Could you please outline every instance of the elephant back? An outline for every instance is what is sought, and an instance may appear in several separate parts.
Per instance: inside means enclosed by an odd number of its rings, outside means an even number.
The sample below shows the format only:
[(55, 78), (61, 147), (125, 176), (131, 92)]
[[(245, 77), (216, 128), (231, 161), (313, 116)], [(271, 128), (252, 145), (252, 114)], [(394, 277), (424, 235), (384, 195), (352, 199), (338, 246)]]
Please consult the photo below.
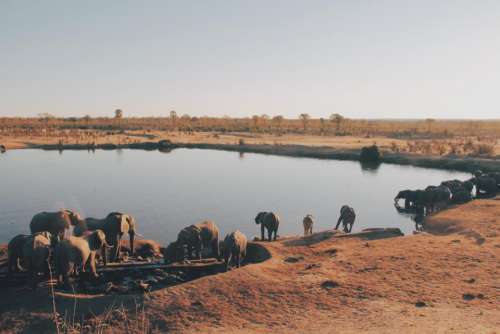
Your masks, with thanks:
[(278, 215), (273, 212), (267, 212), (262, 218), (262, 223), (267, 229), (272, 230), (276, 230), (279, 226), (280, 220)]
[(210, 244), (213, 240), (218, 240), (219, 234), (219, 230), (218, 228), (213, 221), (208, 220), (203, 222), (196, 225), (199, 228), (201, 239), (204, 245), (206, 245)]
[(196, 225), (190, 225), (190, 226), (183, 228), (179, 233), (177, 239), (177, 241), (180, 245), (185, 244), (194, 244), (194, 243), (199, 241), (200, 239), (201, 229)]

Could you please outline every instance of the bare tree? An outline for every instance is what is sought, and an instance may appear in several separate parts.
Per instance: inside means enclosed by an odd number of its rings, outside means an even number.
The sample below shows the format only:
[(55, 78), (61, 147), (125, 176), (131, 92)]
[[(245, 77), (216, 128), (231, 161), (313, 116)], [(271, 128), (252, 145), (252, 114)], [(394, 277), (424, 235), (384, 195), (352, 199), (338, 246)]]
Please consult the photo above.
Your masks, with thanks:
[(303, 113), (299, 115), (300, 120), (301, 119), (303, 126), (304, 133), (306, 133), (309, 120), (310, 120), (310, 115), (306, 113)]
[(341, 127), (342, 121), (343, 123), (344, 117), (341, 115), (336, 113), (331, 115), (330, 116), (330, 121), (336, 124), (336, 132), (339, 132)]
[(173, 111), (170, 111), (170, 115), (171, 129), (174, 130), (176, 128), (177, 124), (178, 116), (175, 110), (171, 110)]
[(284, 118), (284, 117), (280, 115), (276, 115), (278, 116), (273, 117), (272, 121), (279, 133), (281, 133), (281, 129)]
[(120, 109), (116, 109), (115, 112), (115, 119), (119, 119), (123, 118), (123, 111)]

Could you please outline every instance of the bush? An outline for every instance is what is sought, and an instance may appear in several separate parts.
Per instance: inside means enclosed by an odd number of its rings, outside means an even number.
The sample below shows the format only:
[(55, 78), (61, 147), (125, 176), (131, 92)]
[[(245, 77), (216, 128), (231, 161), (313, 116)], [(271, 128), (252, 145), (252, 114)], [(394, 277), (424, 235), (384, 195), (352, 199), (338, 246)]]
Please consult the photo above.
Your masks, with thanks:
[(381, 156), (377, 146), (376, 145), (372, 145), (372, 146), (363, 147), (361, 151), (360, 157), (360, 161), (363, 162), (379, 162)]
[(244, 139), (240, 138), (239, 141), (239, 145), (241, 146), (245, 145), (245, 143)]

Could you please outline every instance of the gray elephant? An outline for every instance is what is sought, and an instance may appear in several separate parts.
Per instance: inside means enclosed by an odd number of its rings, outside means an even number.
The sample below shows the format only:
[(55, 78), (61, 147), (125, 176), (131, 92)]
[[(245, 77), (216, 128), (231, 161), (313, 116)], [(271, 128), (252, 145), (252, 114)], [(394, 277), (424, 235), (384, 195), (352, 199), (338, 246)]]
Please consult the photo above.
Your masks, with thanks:
[(178, 255), (178, 250), (179, 248), (176, 242), (171, 242), (165, 248), (161, 247), (160, 250), (163, 256), (165, 264), (166, 263), (172, 263), (177, 261), (179, 256)]
[(69, 275), (79, 270), (79, 273), (85, 272), (87, 265), (90, 269), (90, 273), (94, 279), (98, 277), (96, 266), (96, 253), (101, 250), (105, 259), (106, 255), (106, 249), (110, 247), (106, 242), (106, 237), (103, 231), (97, 230), (84, 237), (71, 236), (57, 244), (55, 251), (55, 259), (57, 271), (57, 279), (59, 282), (62, 275), (62, 280), (66, 288), (70, 287), (69, 280)]
[[(76, 236), (83, 236), (88, 231), (102, 230), (105, 234), (107, 243), (113, 246), (110, 256), (110, 261), (117, 261), (119, 258), (121, 246), (120, 240), (125, 233), (129, 233), (129, 242), (131, 255), (134, 253), (134, 241), (136, 233), (136, 220), (130, 215), (117, 212), (112, 212), (102, 219), (91, 218), (87, 218), (77, 226), (74, 228), (73, 233)], [(107, 258), (104, 258), (104, 263), (107, 264)]]
[(178, 235), (177, 240), (175, 244), (177, 249), (176, 254), (176, 259), (182, 259), (184, 256), (184, 248), (187, 248), (188, 257), (192, 256), (194, 251), (195, 258), (201, 259), (201, 252), (203, 248), (211, 248), (213, 257), (220, 258), (219, 245), (219, 230), (215, 223), (209, 220), (198, 224), (189, 226), (181, 230)]
[(259, 212), (255, 219), (255, 223), (261, 225), (261, 240), (264, 241), (265, 239), (264, 234), (265, 236), (265, 229), (267, 229), (268, 235), (268, 241), (271, 241), (274, 232), (274, 236), (273, 240), (276, 241), (277, 237), (278, 227), (279, 229), (280, 220), (278, 215), (272, 212)]
[(489, 196), (493, 196), (497, 193), (498, 189), (497, 183), (496, 179), (487, 175), (482, 175), (471, 178), (470, 180), (468, 180), (476, 186), (476, 196), (480, 196), (482, 195)]
[(461, 204), (466, 203), (472, 200), (473, 199), (472, 196), (471, 192), (464, 189), (465, 190), (458, 191), (454, 191), (456, 192), (452, 193), (451, 203), (456, 204)]
[(424, 206), (427, 214), (435, 212), (447, 206), (452, 198), (452, 194), (449, 188), (445, 186), (442, 185), (438, 186), (428, 186), (425, 190), (422, 197), (418, 199), (419, 203)]
[(345, 205), (344, 204), (341, 208), (340, 212), (340, 216), (335, 227), (336, 231), (342, 221), (344, 232), (349, 233), (353, 230), (352, 229), (356, 216), (354, 209), (352, 207)]
[(30, 235), (19, 235), (15, 237), (9, 242), (8, 249), (8, 266), (9, 274), (11, 274), (13, 270), (20, 270), (19, 260), (23, 260), (26, 269), (29, 273), (30, 279), (30, 283), (35, 290), (37, 286), (37, 277), (39, 273), (47, 274), (49, 270), (48, 263), (49, 257), (51, 253), (52, 236), (50, 232), (40, 232)]
[(161, 245), (157, 242), (153, 240), (147, 239), (138, 239), (134, 241), (134, 252), (131, 251), (130, 246), (130, 242), (127, 240), (121, 240), (121, 251), (126, 252), (130, 255), (140, 256), (144, 258), (162, 256)]
[(474, 186), (471, 182), (467, 181), (462, 181), (458, 180), (454, 179), (456, 180), (450, 180), (441, 182), (441, 186), (445, 186), (448, 187), (452, 194), (453, 195), (456, 193), (461, 193), (467, 190), (470, 194), (472, 191)]
[(232, 259), (236, 262), (237, 269), (241, 266), (241, 263), (246, 256), (247, 243), (247, 239), (245, 235), (238, 230), (226, 235), (226, 236), (223, 242), (222, 252), (224, 257), (225, 269), (228, 270)]
[(313, 226), (314, 224), (313, 217), (310, 213), (303, 218), (303, 221), (304, 235), (308, 235), (312, 234)]
[(83, 220), (79, 214), (73, 211), (69, 210), (60, 210), (56, 212), (42, 212), (34, 215), (30, 223), (30, 229), (32, 234), (39, 232), (47, 231), (58, 238), (60, 240), (62, 240), (66, 231), (71, 227), (69, 226), (75, 226), (81, 223)]
[(409, 209), (416, 205), (418, 199), (420, 194), (419, 195), (420, 190), (403, 190), (398, 193), (394, 199), (395, 206), (399, 208), (399, 200), (404, 198), (405, 202), (404, 209)]

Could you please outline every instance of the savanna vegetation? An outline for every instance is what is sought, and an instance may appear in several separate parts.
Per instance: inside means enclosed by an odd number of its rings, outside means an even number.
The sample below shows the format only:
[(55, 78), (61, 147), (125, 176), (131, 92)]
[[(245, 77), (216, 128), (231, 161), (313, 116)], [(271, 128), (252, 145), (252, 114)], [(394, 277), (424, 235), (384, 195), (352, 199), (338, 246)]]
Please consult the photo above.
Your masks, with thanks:
[(315, 136), (326, 139), (331, 138), (385, 138), (386, 150), (398, 153), (403, 152), (430, 155), (457, 155), (493, 157), (499, 154), (498, 141), (500, 134), (500, 120), (437, 120), (433, 119), (415, 120), (382, 120), (350, 119), (339, 114), (333, 114), (328, 118), (313, 118), (307, 113), (300, 114), (296, 119), (288, 119), (281, 116), (256, 115), (244, 118), (220, 117), (193, 117), (186, 114), (180, 115), (175, 111), (171, 111), (168, 117), (125, 117), (124, 112), (118, 108), (113, 117), (100, 117), (94, 118), (89, 116), (60, 118), (44, 113), (34, 118), (0, 117), (0, 141), (4, 138), (24, 138), (29, 141), (38, 138), (52, 139), (61, 144), (70, 143), (80, 144), (102, 142), (108, 137), (119, 136), (119, 143), (124, 144), (167, 136), (172, 133), (180, 133), (187, 136), (202, 132), (211, 133), (213, 137), (238, 134), (241, 138), (239, 144), (245, 144), (245, 138), (269, 136), (279, 139), (291, 136)]

